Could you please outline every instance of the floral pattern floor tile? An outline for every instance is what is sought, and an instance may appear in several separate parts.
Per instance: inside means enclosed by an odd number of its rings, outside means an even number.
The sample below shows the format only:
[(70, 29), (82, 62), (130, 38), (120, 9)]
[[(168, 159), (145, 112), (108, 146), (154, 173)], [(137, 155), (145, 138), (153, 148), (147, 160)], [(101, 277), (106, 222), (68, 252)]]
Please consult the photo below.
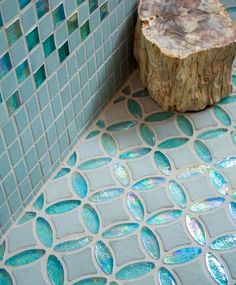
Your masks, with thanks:
[(126, 285), (185, 285), (236, 284), (236, 95), (224, 99), (217, 105), (201, 112), (182, 114), (162, 111), (148, 95), (141, 85), (135, 72), (115, 96), (61, 168), (26, 210), (24, 214), (12, 228), (0, 245), (0, 285), (7, 285), (115, 285), (119, 284)]

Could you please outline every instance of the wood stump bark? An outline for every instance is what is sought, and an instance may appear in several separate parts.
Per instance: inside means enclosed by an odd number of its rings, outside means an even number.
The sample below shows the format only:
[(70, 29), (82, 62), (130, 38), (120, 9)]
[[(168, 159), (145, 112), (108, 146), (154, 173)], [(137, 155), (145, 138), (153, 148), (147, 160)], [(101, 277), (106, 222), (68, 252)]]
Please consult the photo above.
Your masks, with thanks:
[(216, 103), (222, 98), (229, 95), (232, 91), (231, 79), (232, 69), (232, 64), (235, 57), (236, 47), (236, 29), (234, 24), (218, 0), (141, 0), (138, 9), (138, 18), (136, 26), (134, 52), (139, 67), (141, 80), (152, 98), (165, 110), (176, 110), (181, 112), (204, 109), (208, 105)]

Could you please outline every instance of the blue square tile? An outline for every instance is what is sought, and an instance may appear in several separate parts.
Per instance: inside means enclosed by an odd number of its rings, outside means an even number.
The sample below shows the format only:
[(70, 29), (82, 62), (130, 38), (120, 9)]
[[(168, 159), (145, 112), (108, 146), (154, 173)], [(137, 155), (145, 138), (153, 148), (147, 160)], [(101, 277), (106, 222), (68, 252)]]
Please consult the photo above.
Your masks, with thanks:
[(99, 67), (104, 63), (103, 52), (102, 46), (101, 48), (97, 50), (96, 55), (97, 69), (99, 69)]
[(52, 164), (53, 164), (57, 161), (60, 156), (60, 152), (59, 147), (57, 142), (53, 144), (49, 151), (50, 151), (50, 156)]
[(54, 96), (55, 95), (58, 93), (59, 89), (59, 87), (57, 77), (58, 76), (54, 75), (48, 80), (48, 84), (49, 94), (52, 99)]
[(110, 29), (111, 33), (113, 33), (117, 27), (117, 16), (116, 11), (113, 11), (110, 16), (109, 19), (110, 25)]
[(66, 64), (65, 64), (61, 66), (57, 73), (58, 79), (59, 84), (60, 88), (63, 88), (68, 81), (68, 76), (67, 71)]
[(62, 63), (70, 53), (69, 48), (68, 41), (66, 41), (60, 48), (59, 46), (58, 53), (60, 63)]
[(59, 137), (65, 129), (66, 126), (65, 123), (64, 115), (62, 113), (58, 118), (55, 123), (56, 123), (56, 129), (58, 138)]
[(56, 49), (54, 37), (54, 34), (50, 35), (43, 43), (43, 47), (45, 58), (47, 57)]
[(3, 24), (3, 20), (2, 15), (0, 10), (0, 27), (2, 27), (4, 23)]
[(30, 7), (23, 13), (21, 18), (22, 20), (24, 32), (27, 33), (32, 27), (33, 26), (35, 25), (36, 21), (36, 19), (35, 10), (33, 6)]
[(5, 24), (6, 23), (14, 18), (17, 14), (18, 13), (17, 8), (17, 4), (16, 0), (8, 0), (1, 3), (1, 8), (2, 16), (4, 20)]
[(111, 52), (111, 46), (110, 39), (108, 39), (104, 44), (104, 56), (105, 60), (110, 56)]
[(49, 10), (49, 5), (48, 0), (38, 0), (36, 3), (36, 8), (38, 19), (39, 19), (45, 15)]
[(11, 194), (11, 196), (8, 201), (9, 201), (10, 208), (12, 213), (15, 213), (17, 209), (21, 206), (21, 202), (20, 197), (17, 191), (16, 190), (12, 196)]
[(10, 212), (9, 208), (7, 204), (7, 203), (4, 203), (0, 208), (0, 226), (1, 228), (9, 221), (11, 213), (10, 215)]
[(76, 119), (76, 123), (78, 131), (78, 132), (82, 131), (83, 127), (84, 129), (85, 124), (84, 113), (82, 112), (84, 111), (80, 112)]
[(27, 174), (27, 170), (25, 164), (23, 160), (22, 160), (15, 166), (14, 170), (15, 176), (18, 184), (21, 183)]
[(80, 6), (79, 7), (78, 12), (79, 18), (78, 16), (79, 21), (79, 25), (84, 24), (82, 23), (86, 21), (84, 20), (87, 20), (89, 16), (89, 12), (87, 3), (85, 3)]
[(39, 38), (38, 27), (36, 27), (26, 35), (26, 41), (28, 49), (29, 52), (36, 47), (39, 43)]
[(27, 127), (23, 133), (22, 133), (20, 137), (21, 139), (21, 144), (24, 152), (26, 152), (32, 147), (33, 143), (33, 137), (31, 131), (29, 127)]
[(58, 56), (57, 51), (54, 51), (52, 54), (47, 57), (46, 62), (45, 60), (46, 66), (47, 74), (50, 75), (58, 68), (59, 64), (59, 60)]
[(35, 142), (43, 133), (43, 128), (40, 116), (39, 114), (38, 117), (32, 122), (31, 127), (34, 139), (35, 139)]
[(68, 44), (69, 42), (69, 49), (72, 53), (75, 49), (77, 49), (78, 46), (80, 42), (80, 34), (76, 32), (74, 33), (72, 33), (69, 37)]
[(40, 161), (40, 165), (43, 176), (44, 177), (48, 177), (50, 176), (52, 172), (51, 167), (51, 163), (50, 158), (48, 154), (45, 154), (43, 158)]
[(32, 187), (36, 187), (39, 183), (41, 179), (42, 176), (40, 168), (37, 164), (35, 167), (30, 174), (29, 174)]
[(60, 25), (65, 19), (65, 16), (63, 3), (61, 4), (55, 9), (54, 9), (52, 13), (53, 17), (54, 27), (56, 27)]
[(41, 46), (38, 47), (31, 53), (29, 57), (30, 59), (30, 61), (32, 72), (34, 72), (43, 64), (44, 60), (43, 51)]
[(0, 107), (0, 126), (2, 127), (7, 121), (9, 117), (8, 113), (4, 104), (1, 104)]
[(64, 4), (64, 6), (66, 17), (70, 16), (76, 9), (77, 8), (76, 5), (76, 1), (65, 1)]
[(86, 54), (87, 59), (88, 59), (93, 55), (95, 50), (94, 49), (94, 44), (93, 37), (91, 37), (87, 39), (85, 44)]
[(67, 85), (61, 92), (61, 96), (63, 107), (67, 106), (71, 101), (70, 90), (69, 85)]
[(38, 99), (41, 111), (42, 110), (43, 110), (46, 105), (47, 105), (49, 101), (48, 90), (46, 85), (44, 84), (40, 90), (38, 92)]
[(94, 32), (94, 41), (96, 51), (101, 45), (102, 43), (102, 37), (101, 30), (100, 28), (98, 29)]
[(83, 65), (86, 59), (85, 55), (85, 51), (84, 46), (83, 44), (76, 53), (77, 60), (78, 66), (79, 67)]
[(1, 30), (0, 33), (0, 43), (1, 41), (0, 50), (0, 54), (2, 54), (8, 49), (6, 36), (3, 30)]
[(73, 104), (74, 112), (75, 114), (79, 114), (82, 109), (83, 105), (82, 99), (82, 95), (80, 93), (79, 96), (78, 96), (73, 100)]
[(8, 150), (11, 162), (13, 166), (19, 161), (22, 155), (21, 147), (19, 142), (17, 139), (11, 146)]
[(58, 46), (60, 45), (67, 40), (68, 36), (67, 25), (65, 21), (55, 32), (55, 38), (57, 47)]
[(67, 64), (67, 65), (69, 76), (71, 79), (74, 75), (75, 74), (76, 74), (78, 70), (77, 68), (77, 64), (76, 57), (74, 54), (72, 57), (68, 59)]
[(90, 58), (90, 61), (89, 59), (87, 66), (88, 64), (88, 68), (89, 78), (93, 77), (92, 76), (96, 71), (96, 64), (94, 56)]
[(14, 71), (11, 71), (4, 79), (1, 83), (1, 86), (3, 98), (7, 99), (16, 91), (17, 87), (17, 81), (16, 76)]
[(88, 74), (86, 65), (84, 65), (79, 71), (80, 81), (80, 82), (82, 88), (88, 81)]
[(14, 65), (18, 65), (26, 56), (26, 50), (24, 40), (23, 38), (22, 38), (18, 40), (14, 46), (10, 48), (10, 52), (12, 60)]
[(0, 132), (0, 155), (4, 152), (5, 146), (3, 138), (3, 136)]
[(25, 156), (26, 163), (28, 171), (30, 172), (34, 167), (37, 163), (38, 161), (36, 152), (34, 147), (30, 149), (30, 150)]
[(7, 53), (3, 55), (0, 59), (0, 81), (12, 68), (12, 66), (10, 58), (8, 51)]
[(82, 91), (83, 104), (84, 106), (89, 102), (90, 98), (90, 91), (89, 84), (86, 84), (82, 90), (81, 93)]
[(77, 129), (76, 124), (74, 119), (68, 128), (69, 141), (70, 140), (74, 146), (74, 142), (75, 143), (77, 142), (77, 138), (78, 132), (77, 134)]
[(62, 154), (66, 148), (67, 149), (69, 142), (67, 134), (67, 131), (65, 131), (59, 139), (59, 147)]
[(10, 161), (7, 154), (5, 153), (1, 155), (0, 158), (0, 166), (1, 164), (0, 171), (0, 178), (2, 179), (7, 176), (11, 169), (10, 162)]
[(38, 109), (37, 101), (35, 97), (31, 97), (33, 98), (26, 104), (27, 112), (29, 120), (30, 121), (31, 121), (36, 117), (39, 112), (39, 107)]
[(15, 191), (16, 187), (16, 183), (14, 177), (12, 173), (10, 173), (3, 182), (3, 186), (6, 196), (7, 197), (8, 197)]
[(60, 0), (49, 0), (50, 5), (51, 9), (54, 9), (57, 5), (58, 7), (58, 4), (62, 1)]
[(100, 22), (100, 14), (98, 10), (94, 12), (90, 17), (90, 30), (92, 31), (94, 30), (99, 26)]
[(8, 100), (7, 98), (6, 104), (8, 111), (9, 116), (10, 116), (15, 112), (18, 110), (22, 103), (21, 104), (21, 100), (18, 92), (17, 90)]
[(46, 73), (44, 65), (42, 65), (34, 74), (34, 79), (36, 87), (37, 88), (45, 81), (46, 77)]
[(102, 36), (103, 42), (109, 37), (110, 33), (110, 29), (109, 22), (108, 18), (106, 19), (102, 22)]
[(45, 129), (49, 129), (48, 128), (51, 124), (53, 120), (52, 112), (49, 106), (48, 106), (41, 112), (43, 113), (41, 113), (44, 126)]
[(53, 31), (54, 29), (53, 22), (51, 14), (52, 13), (48, 14), (44, 17), (45, 18), (40, 19), (39, 24), (39, 31), (41, 40), (43, 40), (47, 38)]
[(32, 78), (30, 75), (22, 84), (19, 89), (20, 93), (20, 96), (22, 100), (22, 103), (24, 103), (31, 97), (34, 92), (34, 87), (33, 83)]
[(30, 0), (18, 0), (20, 9), (22, 9), (27, 6), (30, 2)]
[(21, 197), (24, 202), (27, 198), (28, 198), (30, 194), (32, 189), (31, 186), (30, 182), (28, 178), (28, 177), (23, 181), (22, 182), (19, 187)]
[(65, 114), (66, 125), (68, 126), (72, 121), (74, 117), (74, 113), (72, 104), (70, 104), (65, 110), (64, 114)]
[(57, 137), (55, 125), (51, 125), (47, 132), (46, 131), (47, 139), (49, 147), (55, 142)]
[(48, 150), (47, 147), (47, 143), (45, 135), (43, 135), (36, 144), (36, 149), (37, 155), (39, 158), (43, 156)]
[(0, 207), (3, 205), (6, 200), (3, 188), (2, 189), (2, 185), (0, 185)]
[(7, 146), (8, 146), (15, 140), (16, 136), (16, 130), (14, 125), (13, 120), (9, 120), (9, 121), (2, 129), (5, 141)]
[(75, 97), (78, 93), (80, 89), (80, 85), (78, 76), (76, 74), (73, 79), (70, 81), (71, 93), (72, 97)]
[(98, 86), (97, 75), (95, 74), (90, 80), (89, 82), (91, 95), (92, 96), (97, 92), (98, 88)]
[(100, 17), (101, 21), (106, 17), (108, 16), (109, 12), (108, 2), (105, 2), (100, 8)]
[(18, 83), (20, 84), (30, 75), (30, 71), (29, 67), (28, 60), (25, 60), (25, 61), (21, 63), (21, 64), (17, 66), (15, 71), (16, 73)]

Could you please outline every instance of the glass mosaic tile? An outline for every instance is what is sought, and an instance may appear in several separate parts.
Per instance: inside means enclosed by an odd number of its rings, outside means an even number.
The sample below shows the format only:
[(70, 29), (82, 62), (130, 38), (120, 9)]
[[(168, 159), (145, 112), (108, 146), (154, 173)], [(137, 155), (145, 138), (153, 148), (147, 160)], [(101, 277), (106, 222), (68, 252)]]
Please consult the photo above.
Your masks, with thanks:
[(6, 29), (6, 33), (9, 45), (12, 46), (22, 35), (22, 33), (20, 25), (20, 21), (18, 20), (17, 20)]
[(39, 40), (38, 27), (35, 27), (31, 32), (26, 35), (26, 40), (29, 53), (39, 42)]
[(23, 9), (26, 5), (30, 3), (30, 0), (18, 0), (19, 2), (20, 9)]
[(108, 2), (105, 2), (100, 8), (100, 20), (102, 21), (109, 13)]
[(63, 4), (59, 5), (52, 13), (53, 17), (54, 27), (56, 27), (61, 24), (61, 22), (65, 20), (65, 17), (64, 8)]
[(28, 62), (28, 60), (26, 60), (22, 63), (17, 67), (16, 66), (16, 71), (17, 79), (19, 84), (21, 83), (29, 76), (30, 72)]
[(80, 31), (81, 39), (84, 40), (85, 40), (90, 33), (90, 29), (89, 20), (88, 20), (80, 27)]
[(49, 56), (56, 48), (54, 39), (54, 35), (53, 34), (47, 38), (43, 43), (43, 47), (45, 58)]
[(36, 8), (38, 19), (39, 19), (46, 14), (49, 10), (49, 5), (48, 0), (38, 0), (36, 3)]
[(34, 77), (36, 88), (37, 88), (41, 85), (46, 78), (46, 75), (44, 65), (43, 65), (34, 73)]
[(90, 13), (94, 12), (98, 7), (98, 0), (89, 0), (89, 9)]
[(0, 96), (0, 103), (4, 102), (3, 101), (1, 93)]
[(3, 21), (2, 16), (0, 11), (0, 27), (4, 26), (3, 25)]
[(78, 16), (76, 12), (75, 14), (70, 17), (67, 21), (68, 30), (69, 34), (73, 33), (78, 27)]
[(77, 4), (78, 6), (84, 2), (86, 1), (84, 0), (77, 0)]
[(66, 42), (58, 49), (58, 53), (60, 62), (63, 62), (68, 55), (70, 54), (68, 42)]
[(12, 65), (8, 51), (1, 59), (0, 57), (0, 79), (1, 79), (12, 69)]
[(16, 111), (17, 111), (21, 104), (21, 100), (18, 92), (15, 92), (6, 102), (7, 107), (9, 115), (11, 115)]

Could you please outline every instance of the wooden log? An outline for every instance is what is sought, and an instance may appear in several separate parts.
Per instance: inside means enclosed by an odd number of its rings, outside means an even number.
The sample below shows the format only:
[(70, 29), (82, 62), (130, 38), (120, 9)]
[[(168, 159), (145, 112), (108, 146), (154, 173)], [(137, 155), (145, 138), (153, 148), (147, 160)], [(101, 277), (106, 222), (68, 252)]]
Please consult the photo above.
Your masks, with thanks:
[(232, 69), (232, 64), (235, 56), (236, 46), (236, 29), (234, 24), (218, 0), (141, 0), (138, 9), (138, 18), (136, 26), (134, 52), (139, 67), (141, 80), (144, 85), (148, 90), (151, 97), (165, 110), (176, 110), (181, 112), (204, 109), (208, 105), (216, 103), (222, 98), (229, 95), (232, 91), (231, 79)]

